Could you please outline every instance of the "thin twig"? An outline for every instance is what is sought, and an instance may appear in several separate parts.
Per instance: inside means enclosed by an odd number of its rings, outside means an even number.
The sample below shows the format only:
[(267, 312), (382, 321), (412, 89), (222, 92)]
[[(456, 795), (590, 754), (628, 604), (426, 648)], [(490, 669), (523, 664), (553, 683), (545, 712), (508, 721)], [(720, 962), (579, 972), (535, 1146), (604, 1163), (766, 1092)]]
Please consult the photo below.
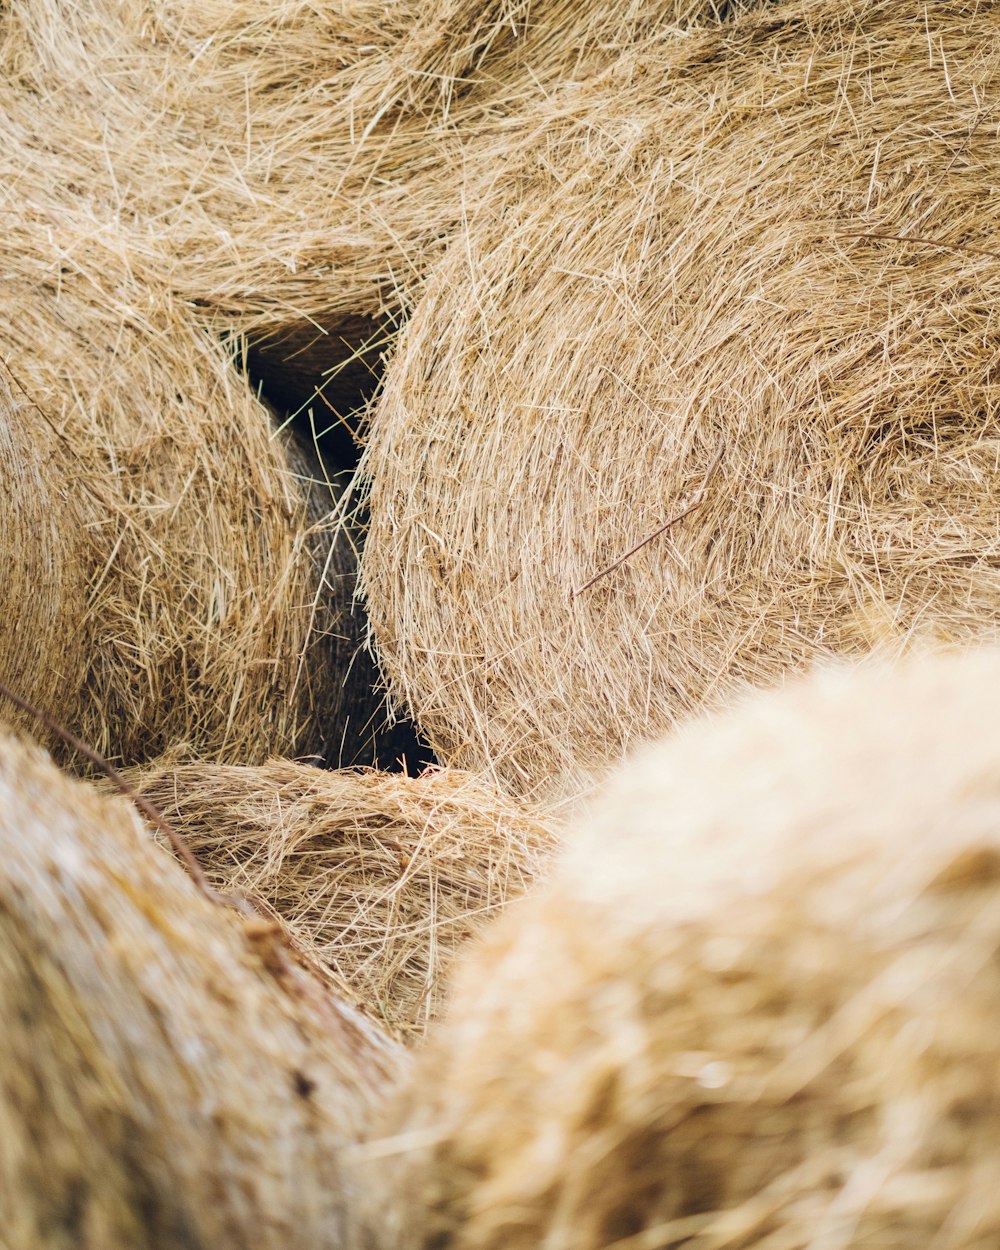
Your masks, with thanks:
[(854, 239), (898, 242), (938, 248), (959, 253), (969, 253), (982, 256), (1000, 261), (1000, 253), (970, 245), (954, 244), (942, 240), (923, 238), (917, 236), (899, 235), (869, 232), (838, 232), (836, 237)]
[(48, 713), (22, 698), (0, 680), (0, 694), (49, 730), (79, 754), (93, 763), (140, 812), (148, 822), (162, 833), (187, 869), (197, 888), (214, 903), (224, 905), (225, 901), (210, 884), (199, 862), (184, 840), (153, 805), (130, 785), (105, 758), (70, 731), (65, 728)]
[(635, 545), (628, 551), (610, 565), (599, 571), (580, 587), (571, 593), (574, 598), (588, 589), (601, 579), (615, 570), (640, 550), (680, 521), (689, 515), (703, 503), (708, 486), (722, 459), (723, 450), (721, 445), (707, 471), (698, 490), (690, 503), (682, 510), (672, 516), (654, 531)]

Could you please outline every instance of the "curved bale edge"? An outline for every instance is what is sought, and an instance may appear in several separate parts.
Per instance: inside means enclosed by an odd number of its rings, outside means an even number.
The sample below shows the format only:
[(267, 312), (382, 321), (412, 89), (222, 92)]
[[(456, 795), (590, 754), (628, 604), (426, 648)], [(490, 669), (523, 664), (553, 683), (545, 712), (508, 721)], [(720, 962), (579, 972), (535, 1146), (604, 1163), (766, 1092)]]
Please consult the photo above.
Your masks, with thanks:
[(50, 232), (25, 215), (5, 232), (0, 251), (12, 265), (0, 302), (9, 314), (0, 325), (0, 537), (11, 563), (0, 630), (0, 678), (116, 761), (136, 764), (177, 741), (188, 741), (205, 755), (258, 762), (276, 752), (354, 756), (375, 734), (368, 722), (382, 709), (370, 666), (356, 662), (362, 635), (354, 605), (356, 544), (315, 459), (278, 434), (270, 410), (255, 399), (224, 351), (163, 290), (129, 291), (128, 253), (120, 236), (77, 241), (74, 272), (65, 274), (56, 293), (41, 282), (59, 252), (59, 234), (72, 232), (51, 203)]
[[(65, 645), (67, 624), (76, 629), (85, 616), (88, 563), (83, 513), (79, 501), (64, 479), (65, 452), (59, 446), (58, 435), (7, 368), (0, 360), (0, 547), (4, 568), (0, 618), (0, 679), (30, 703), (49, 709), (76, 706), (86, 674), (86, 658), (83, 649)], [(31, 728), (16, 709), (4, 704), (1, 710), (5, 719)]]
[(326, 771), (276, 759), (259, 768), (216, 766), (202, 762), (172, 762), (168, 759), (129, 774), (130, 783), (159, 810), (185, 840), (219, 891), (239, 893), (282, 921), (304, 951), (327, 967), (369, 1015), (402, 1036), (419, 1037), (441, 1009), (452, 960), (485, 923), (541, 879), (555, 840), (553, 825), (541, 812), (513, 802), (473, 775), (441, 769), (413, 778), (362, 771)]
[(603, 77), (581, 85), (571, 110), (555, 102), (469, 213), (403, 332), (372, 421), (364, 463), (372, 522), (362, 558), (362, 584), (377, 649), (394, 697), (422, 727), (441, 764), (493, 772), (513, 793), (541, 794), (559, 777), (566, 790), (700, 707), (724, 703), (744, 684), (767, 684), (823, 655), (902, 650), (916, 639), (959, 643), (996, 634), (1000, 588), (996, 499), (1000, 459), (998, 150), (983, 113), (1000, 103), (1000, 11), (951, 0), (930, 7), (924, 29), (888, 1), (804, 0), (627, 53)]
[(1000, 727), (995, 714), (1000, 652), (986, 650), (963, 657), (916, 657), (901, 667), (827, 671), (684, 729), (624, 767), (566, 846), (547, 884), (499, 922), (461, 967), (451, 1008), (381, 1130), (388, 1171), (375, 1177), (371, 1246), (413, 1248), (639, 1247), (744, 1250), (752, 1247), (983, 1250), (1000, 1238), (1000, 1196), (996, 1184), (1000, 1074)]
[(272, 1247), (276, 1250), (345, 1245), (348, 1214), (357, 1192), (347, 1158), (404, 1062), (396, 1046), (289, 958), (274, 924), (242, 919), (204, 896), (173, 860), (157, 848), (130, 805), (62, 775), (42, 752), (2, 733), (0, 745), (0, 1194), (4, 1246), (12, 1250), (74, 1250)]
[(282, 338), (314, 322), (325, 327), (329, 357), (316, 359), (319, 375), (353, 357), (369, 335), (355, 336), (358, 317), (397, 316), (470, 200), (526, 132), (522, 112), (611, 63), (619, 51), (746, 5), (716, 0), (663, 0), (639, 6), (560, 0), (398, 0), (390, 6), (375, 0), (321, 7), (251, 0), (230, 4), (96, 2), (81, 10), (40, 0), (11, 0), (0, 15), (0, 64), (10, 176), (28, 197), (39, 170), (52, 156), (62, 186), (86, 189), (93, 223), (113, 221), (129, 229), (138, 246), (136, 277), (170, 286), (212, 328), (248, 333), (281, 368)]

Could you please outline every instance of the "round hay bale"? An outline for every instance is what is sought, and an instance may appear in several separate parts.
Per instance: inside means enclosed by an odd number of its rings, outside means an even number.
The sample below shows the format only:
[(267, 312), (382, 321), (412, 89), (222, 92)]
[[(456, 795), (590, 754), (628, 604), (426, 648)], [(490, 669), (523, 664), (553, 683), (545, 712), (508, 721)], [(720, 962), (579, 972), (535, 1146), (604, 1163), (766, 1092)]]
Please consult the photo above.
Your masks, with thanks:
[(986, 651), (963, 658), (928, 658), (901, 668), (830, 672), (681, 731), (622, 771), (581, 830), (570, 836), (548, 884), (506, 915), (461, 968), (450, 1009), (373, 1149), (393, 1164), (376, 1182), (374, 1247), (516, 1248), (747, 1250), (751, 1247), (985, 1250), (1000, 1238), (1000, 1196), (996, 1186), (1000, 1069), (996, 1019), (1000, 990), (1000, 732), (995, 712), (1000, 653)]
[(138, 1247), (165, 1250), (258, 1246), (284, 1249), (342, 1245), (357, 1186), (345, 1160), (404, 1063), (398, 1048), (285, 956), (275, 925), (243, 920), (201, 895), (179, 866), (154, 845), (131, 806), (64, 777), (41, 752), (4, 735), (0, 739), (0, 1179), (4, 1247), (14, 1250)]
[(0, 459), (0, 531), (6, 560), (15, 570), (0, 631), (0, 677), (114, 760), (136, 763), (181, 740), (207, 756), (256, 763), (276, 752), (328, 752), (338, 760), (350, 716), (362, 742), (376, 702), (368, 675), (353, 667), (361, 633), (352, 610), (357, 555), (345, 526), (329, 516), (333, 500), (316, 473), (276, 435), (270, 412), (254, 398), (219, 347), (165, 291), (134, 284), (127, 240), (111, 230), (86, 235), (87, 198), (62, 187), (45, 202), (10, 207), (0, 236), (0, 364), (5, 363), (0, 408), (5, 454)]
[[(83, 518), (60, 469), (58, 436), (0, 361), (0, 547), (4, 568), (3, 612), (0, 621), (0, 678), (36, 705), (54, 709), (78, 701), (87, 659), (80, 649), (64, 649), (65, 625), (83, 620), (86, 600), (86, 566)], [(2, 715), (15, 714), (4, 706)]]
[(131, 774), (131, 781), (180, 833), (219, 890), (238, 892), (283, 921), (299, 943), (349, 987), (364, 1009), (400, 1034), (420, 1035), (441, 1005), (446, 975), (456, 952), (506, 903), (522, 895), (541, 872), (553, 842), (552, 831), (540, 814), (514, 803), (471, 774), (433, 770), (415, 779), (361, 771), (330, 772), (275, 759), (259, 769), (165, 762)]
[(211, 320), (277, 345), (288, 331), (316, 319), (327, 331), (321, 374), (354, 357), (363, 344), (344, 330), (360, 314), (398, 313), (447, 234), (461, 221), (479, 179), (492, 180), (526, 130), (521, 111), (607, 65), (624, 46), (668, 37), (676, 28), (742, 7), (726, 0), (662, 0), (616, 4), (554, 0), (363, 0), (323, 6), (262, 0), (205, 4), (102, 1), (82, 8), (12, 0), (0, 15), (0, 58), (7, 115), (58, 157), (66, 180), (80, 186), (102, 185), (105, 210), (132, 225), (145, 248), (143, 263)]
[(522, 160), (508, 163), (439, 267), (395, 354), (370, 432), (367, 456), (371, 519), (361, 576), (378, 650), (395, 696), (412, 711), (443, 763), (491, 771), (518, 792), (578, 779), (744, 682), (764, 683), (818, 655), (898, 648), (921, 636), (955, 641), (995, 631), (1000, 597), (1000, 416), (999, 150), (985, 118), (1000, 97), (1000, 10), (946, 2), (929, 7), (925, 26), (886, 1), (810, 0), (641, 50), (580, 93), (574, 112), (554, 106)]

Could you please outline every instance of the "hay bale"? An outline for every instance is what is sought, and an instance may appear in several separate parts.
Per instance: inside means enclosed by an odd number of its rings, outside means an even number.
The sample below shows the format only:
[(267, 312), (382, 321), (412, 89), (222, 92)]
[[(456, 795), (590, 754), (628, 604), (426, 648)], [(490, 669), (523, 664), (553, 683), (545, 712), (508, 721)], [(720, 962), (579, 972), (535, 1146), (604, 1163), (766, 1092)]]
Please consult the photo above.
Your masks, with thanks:
[(86, 574), (84, 520), (59, 468), (58, 436), (0, 363), (0, 546), (4, 567), (4, 610), (0, 619), (0, 678), (36, 705), (53, 709), (77, 702), (85, 674), (86, 657), (80, 649), (64, 648), (66, 626), (83, 620), (86, 600)]
[(1000, 988), (1000, 733), (995, 712), (1000, 653), (989, 650), (961, 658), (927, 658), (894, 671), (873, 667), (824, 674), (683, 730), (624, 769), (556, 864), (549, 883), (504, 917), (461, 969), (448, 1019), (433, 1039), (372, 1153), (395, 1162), (377, 1181), (372, 1246), (477, 1248), (764, 1248), (985, 1250), (1000, 1238), (1000, 1197), (996, 1187), (1000, 1069), (996, 1016)]
[(541, 872), (552, 843), (552, 832), (540, 814), (514, 803), (471, 774), (434, 770), (414, 779), (371, 772), (328, 772), (276, 759), (258, 768), (163, 762), (131, 774), (131, 781), (181, 833), (219, 890), (239, 892), (282, 920), (300, 944), (352, 989), (363, 1008), (400, 1034), (420, 1035), (441, 1005), (444, 980), (456, 951), (508, 902), (522, 895)]
[(491, 180), (525, 130), (520, 111), (610, 63), (619, 49), (735, 8), (725, 0), (667, 0), (619, 5), (561, 0), (409, 0), (346, 0), (335, 6), (261, 0), (200, 5), (107, 0), (80, 8), (38, 0), (11, 0), (0, 16), (0, 60), (7, 116), (58, 157), (69, 183), (103, 187), (100, 208), (133, 227), (145, 253), (141, 270), (167, 280), (209, 320), (279, 349), (283, 335), (313, 318), (325, 327), (330, 355), (321, 372), (343, 363), (363, 345), (343, 330), (360, 314), (398, 313), (447, 234), (462, 218), (477, 180)]
[(155, 846), (130, 805), (63, 777), (42, 753), (3, 735), (0, 747), (0, 1202), (7, 1250), (210, 1247), (309, 1247), (342, 1245), (355, 1185), (345, 1160), (403, 1062), (397, 1047), (284, 956), (280, 943), (259, 921), (245, 922), (200, 894), (181, 869)]
[(443, 763), (492, 771), (513, 789), (528, 792), (561, 775), (568, 785), (744, 682), (765, 683), (819, 655), (899, 648), (920, 635), (955, 641), (995, 631), (1000, 594), (998, 325), (1000, 152), (984, 119), (1000, 95), (1000, 9), (934, 4), (923, 27), (886, 1), (808, 0), (638, 51), (579, 93), (575, 110), (554, 108), (522, 160), (509, 162), (435, 273), (394, 357), (370, 432), (366, 465), (372, 521), (361, 576), (378, 649), (396, 698), (413, 712)]
[(364, 726), (376, 702), (360, 669), (355, 685), (352, 667), (361, 632), (352, 611), (356, 554), (347, 530), (329, 516), (332, 498), (292, 468), (288, 445), (276, 437), (272, 417), (237, 376), (226, 354), (163, 290), (136, 287), (129, 275), (131, 256), (121, 235), (83, 232), (84, 200), (62, 190), (44, 205), (14, 205), (0, 234), (0, 373), (0, 423), (6, 455), (0, 456), (0, 528), (5, 556), (15, 569), (0, 630), (0, 677), (112, 758), (134, 764), (181, 740), (210, 757), (259, 761), (276, 751), (338, 753), (349, 716)]

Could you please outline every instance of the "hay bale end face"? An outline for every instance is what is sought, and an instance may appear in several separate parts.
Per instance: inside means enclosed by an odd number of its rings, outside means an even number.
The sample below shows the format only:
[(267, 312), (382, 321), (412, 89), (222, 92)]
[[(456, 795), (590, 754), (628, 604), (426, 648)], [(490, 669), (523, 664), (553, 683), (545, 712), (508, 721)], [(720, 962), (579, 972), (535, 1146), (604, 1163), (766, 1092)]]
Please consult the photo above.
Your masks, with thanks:
[(804, 0), (632, 52), (537, 124), (530, 145), (475, 203), (405, 331), (373, 420), (365, 462), (372, 520), (361, 569), (375, 639), (395, 697), (415, 716), (443, 764), (490, 770), (514, 791), (533, 792), (561, 777), (569, 788), (687, 713), (824, 655), (900, 649), (916, 638), (958, 641), (995, 632), (1000, 596), (1000, 533), (994, 501), (1000, 491), (1000, 319), (998, 149), (984, 116), (1000, 102), (1000, 10), (945, 2), (928, 8), (926, 27), (886, 1)]
[[(13, 213), (0, 242), (7, 275), (0, 298), (0, 430), (0, 524), (13, 567), (4, 589), (0, 677), (115, 761), (137, 763), (182, 740), (206, 756), (257, 763), (275, 752), (352, 754), (373, 736), (369, 722), (379, 705), (367, 671), (355, 661), (362, 637), (353, 608), (357, 552), (346, 526), (331, 519), (332, 497), (315, 462), (277, 435), (271, 413), (239, 378), (227, 354), (163, 288), (134, 289), (130, 273), (135, 257), (120, 232), (86, 232), (86, 196), (40, 183), (32, 212)], [(54, 288), (46, 279), (66, 249), (75, 259)]]
[(1000, 1075), (996, 1020), (1000, 989), (1000, 732), (995, 712), (1000, 652), (918, 659), (899, 667), (825, 673), (679, 732), (623, 770), (567, 846), (547, 885), (501, 920), (461, 969), (450, 1011), (386, 1126), (387, 1148), (402, 1142), (389, 1173), (376, 1178), (374, 1246), (472, 1248), (749, 1247), (985, 1250), (1000, 1238), (1000, 1199), (996, 1184)]
[[(321, 7), (250, 0), (221, 4), (95, 2), (84, 10), (32, 0), (10, 0), (0, 16), (0, 59), (7, 117), (37, 137), (40, 128), (67, 184), (96, 189), (90, 211), (129, 231), (137, 245), (136, 277), (169, 287), (213, 326), (276, 342), (305, 320), (365, 316), (404, 309), (444, 240), (462, 219), (471, 190), (510, 154), (511, 135), (524, 136), (523, 110), (609, 64), (623, 47), (746, 7), (745, 0), (673, 0), (609, 5), (602, 0), (393, 0), (366, 0)], [(334, 337), (325, 369), (344, 356)], [(14, 173), (16, 179), (35, 172), (31, 162)]]
[(154, 844), (129, 803), (64, 777), (40, 751), (0, 735), (0, 1203), (3, 1245), (11, 1250), (105, 1250), (113, 1246), (166, 1250), (257, 1246), (283, 1249), (343, 1245), (356, 1186), (347, 1158), (404, 1062), (398, 1050), (373, 1025), (329, 995), (323, 985), (287, 959), (270, 926), (244, 920), (202, 896), (177, 864)]
[(273, 761), (257, 769), (197, 763), (157, 764), (130, 774), (130, 779), (182, 835), (219, 890), (239, 892), (281, 919), (304, 950), (327, 966), (367, 1013), (403, 1036), (419, 1036), (440, 1007), (451, 962), (458, 951), (509, 902), (521, 896), (540, 875), (553, 843), (552, 828), (540, 813), (510, 801), (474, 775), (442, 770), (411, 778), (360, 771), (329, 772), (285, 761)]
[[(84, 618), (88, 569), (84, 527), (78, 501), (61, 471), (66, 452), (59, 447), (58, 436), (5, 365), (0, 361), (0, 545), (4, 569), (0, 594), (0, 678), (28, 701), (46, 708), (60, 708), (77, 703), (86, 672), (86, 656), (79, 650), (65, 645), (66, 622), (76, 625)], [(33, 729), (17, 709), (4, 705), (0, 716)]]

